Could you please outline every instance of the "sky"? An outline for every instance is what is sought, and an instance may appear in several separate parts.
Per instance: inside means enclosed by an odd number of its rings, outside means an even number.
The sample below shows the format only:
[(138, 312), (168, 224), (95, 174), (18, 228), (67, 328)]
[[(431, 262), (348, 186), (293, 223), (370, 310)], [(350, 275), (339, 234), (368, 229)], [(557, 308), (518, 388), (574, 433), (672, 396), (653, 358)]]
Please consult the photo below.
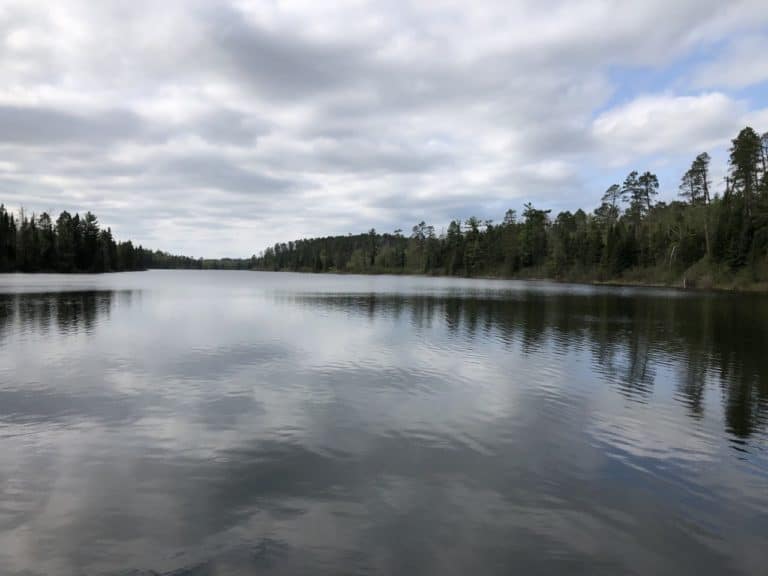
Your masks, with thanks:
[(597, 208), (604, 190), (634, 169), (658, 173), (662, 200), (675, 199), (680, 178), (698, 152), (710, 152), (715, 189), (723, 185), (729, 141), (746, 125), (768, 132), (768, 5), (765, 0), (542, 0), (391, 2), (346, 1), (76, 1), (0, 0), (0, 202), (28, 212), (93, 211), (118, 239), (195, 257), (249, 256), (269, 245), (302, 237), (404, 229), (424, 219), (441, 231), (454, 218), (502, 219), (508, 207), (520, 211), (525, 202), (556, 211)]

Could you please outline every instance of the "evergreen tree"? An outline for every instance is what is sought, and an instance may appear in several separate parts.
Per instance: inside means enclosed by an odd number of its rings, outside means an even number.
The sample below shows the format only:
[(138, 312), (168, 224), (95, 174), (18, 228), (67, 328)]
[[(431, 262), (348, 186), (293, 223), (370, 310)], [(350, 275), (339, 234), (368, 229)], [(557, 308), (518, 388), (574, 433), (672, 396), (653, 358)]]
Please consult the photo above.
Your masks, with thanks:
[(763, 155), (763, 144), (761, 139), (752, 127), (745, 127), (733, 141), (730, 151), (730, 164), (731, 192), (742, 195), (744, 202), (744, 209), (747, 215), (751, 215), (754, 200), (761, 178)]

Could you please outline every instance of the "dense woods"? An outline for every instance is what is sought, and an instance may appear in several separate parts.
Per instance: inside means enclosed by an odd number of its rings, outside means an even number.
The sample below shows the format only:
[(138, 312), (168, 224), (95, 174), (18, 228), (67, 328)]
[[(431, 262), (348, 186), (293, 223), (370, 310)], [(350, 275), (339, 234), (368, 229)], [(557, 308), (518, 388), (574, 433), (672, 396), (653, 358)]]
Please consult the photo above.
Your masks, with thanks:
[(768, 133), (761, 135), (747, 126), (731, 142), (727, 176), (722, 194), (712, 192), (709, 155), (705, 152), (695, 157), (679, 182), (679, 201), (658, 202), (659, 180), (650, 171), (631, 171), (622, 182), (607, 187), (600, 206), (590, 213), (580, 210), (555, 215), (527, 203), (521, 214), (509, 209), (500, 223), (473, 217), (452, 221), (443, 232), (421, 221), (407, 235), (400, 230), (381, 234), (373, 230), (362, 234), (298, 240), (269, 247), (260, 256), (247, 259), (205, 259), (174, 255), (115, 240), (110, 229), (100, 227), (97, 217), (88, 211), (84, 216), (62, 212), (55, 221), (48, 213), (15, 215), (0, 204), (0, 272), (100, 272), (171, 268), (210, 268), (372, 273), (410, 273), (467, 276), (540, 277), (576, 280), (629, 281), (708, 286), (768, 283)]
[(0, 204), (0, 272), (58, 272), (65, 273), (82, 272), (93, 273), (158, 269), (253, 269), (255, 260), (238, 258), (206, 259), (171, 254), (158, 250), (151, 250), (135, 245), (130, 241), (116, 242), (110, 228), (102, 229), (96, 216), (89, 211), (83, 216), (63, 211), (55, 221), (47, 213), (27, 215), (22, 211), (17, 217)]
[(604, 193), (601, 205), (590, 213), (580, 210), (553, 215), (528, 203), (520, 215), (509, 209), (500, 223), (473, 217), (452, 221), (440, 235), (433, 226), (420, 221), (406, 237), (401, 230), (380, 234), (373, 230), (363, 234), (298, 240), (269, 247), (253, 262), (258, 269), (324, 272), (328, 271), (370, 273), (419, 273), (470, 276), (545, 277), (578, 280), (612, 280), (709, 285), (749, 284), (768, 281), (768, 134), (761, 135), (747, 126), (733, 139), (729, 154), (729, 169), (722, 195), (713, 193), (709, 172), (710, 156), (706, 153), (698, 154), (681, 178), (678, 201), (658, 202), (659, 180), (652, 172), (631, 171), (623, 182), (611, 185)]
[(134, 246), (131, 241), (116, 242), (110, 228), (102, 229), (95, 215), (88, 211), (82, 218), (79, 214), (72, 215), (64, 210), (54, 222), (48, 213), (27, 216), (23, 211), (17, 217), (0, 204), (0, 272), (102, 272), (140, 270), (151, 268), (199, 268), (203, 266), (202, 260), (145, 249), (141, 246)]

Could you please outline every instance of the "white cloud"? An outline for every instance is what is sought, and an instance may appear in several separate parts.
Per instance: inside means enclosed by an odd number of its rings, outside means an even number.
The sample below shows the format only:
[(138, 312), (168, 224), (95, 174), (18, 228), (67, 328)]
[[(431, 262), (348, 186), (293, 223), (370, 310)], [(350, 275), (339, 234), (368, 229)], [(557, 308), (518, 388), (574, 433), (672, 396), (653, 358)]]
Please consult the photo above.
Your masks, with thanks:
[(768, 52), (768, 35), (751, 35), (742, 38), (738, 38), (731, 42), (726, 49), (713, 60), (702, 64), (692, 75), (694, 85), (698, 87), (713, 87), (742, 88), (768, 81), (768, 60), (765, 56)]
[(643, 96), (603, 113), (596, 118), (593, 124), (592, 133), (599, 146), (615, 160), (622, 161), (638, 156), (689, 153), (723, 145), (737, 132), (746, 110), (746, 105), (721, 93), (714, 92), (695, 96), (651, 95)]
[[(662, 67), (696, 49), (717, 46), (739, 35), (753, 35), (768, 21), (762, 0), (699, 0), (627, 2), (585, 0), (577, 6), (564, 0), (409, 3), (382, 4), (361, 0), (327, 3), (293, 0), (277, 4), (245, 1), (91, 2), (73, 0), (57, 3), (23, 0), (0, 5), (0, 121), (0, 158), (14, 170), (0, 169), (0, 201), (32, 210), (92, 210), (122, 238), (193, 255), (245, 255), (294, 236), (405, 228), (424, 218), (440, 228), (452, 217), (496, 217), (528, 200), (562, 208), (591, 207), (598, 199), (583, 183), (635, 155), (678, 154), (724, 144), (746, 119), (758, 121), (766, 115), (723, 91), (689, 97), (677, 93), (639, 97), (628, 89), (630, 102), (593, 117), (617, 91), (611, 72), (617, 68), (639, 74)], [(759, 71), (743, 72), (728, 86), (755, 80)], [(221, 223), (236, 222), (237, 235)]]

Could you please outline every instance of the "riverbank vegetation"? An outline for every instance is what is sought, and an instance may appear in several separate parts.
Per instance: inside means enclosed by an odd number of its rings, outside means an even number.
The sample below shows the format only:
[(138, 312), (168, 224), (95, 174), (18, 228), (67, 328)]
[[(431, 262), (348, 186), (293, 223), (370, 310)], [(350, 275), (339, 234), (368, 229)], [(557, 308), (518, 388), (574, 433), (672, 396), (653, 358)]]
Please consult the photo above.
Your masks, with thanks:
[(555, 216), (528, 203), (520, 215), (509, 209), (500, 223), (473, 217), (452, 221), (442, 234), (422, 221), (407, 236), (400, 230), (382, 234), (372, 230), (363, 234), (298, 240), (269, 247), (253, 260), (256, 269), (322, 272), (389, 273), (511, 277), (542, 277), (565, 280), (735, 288), (768, 288), (768, 134), (761, 135), (747, 126), (733, 139), (729, 154), (728, 174), (722, 194), (713, 192), (710, 176), (710, 156), (704, 152), (695, 157), (679, 183), (679, 199), (671, 202), (656, 201), (659, 189), (658, 176), (648, 171), (631, 171), (622, 183), (612, 184), (604, 193), (601, 205), (589, 213), (582, 210), (563, 212)]
[(440, 233), (422, 220), (406, 235), (400, 230), (381, 234), (373, 230), (363, 234), (306, 239), (277, 244), (250, 259), (206, 259), (175, 255), (115, 240), (110, 229), (101, 227), (96, 216), (89, 211), (83, 216), (63, 211), (55, 221), (48, 213), (15, 215), (0, 204), (0, 272), (109, 272), (157, 268), (222, 269), (252, 269), (285, 271), (415, 274), (532, 278), (546, 278), (584, 282), (609, 282), (707, 287), (768, 289), (768, 133), (761, 135), (747, 126), (731, 142), (727, 175), (722, 193), (714, 193), (710, 175), (710, 156), (704, 152), (695, 157), (680, 181), (677, 201), (658, 202), (659, 182), (656, 175), (648, 171), (631, 171), (623, 181), (607, 187), (600, 205), (590, 213), (580, 210), (555, 215), (526, 203), (521, 214), (509, 209), (500, 223), (474, 217), (453, 221)]
[(55, 221), (48, 213), (26, 215), (23, 210), (17, 216), (0, 205), (0, 272), (100, 272), (138, 270), (146, 269), (155, 263), (155, 259), (166, 264), (186, 264), (188, 260), (162, 253), (156, 253), (133, 245), (132, 241), (116, 242), (109, 228), (101, 229), (96, 216), (89, 211), (83, 216), (63, 211)]

